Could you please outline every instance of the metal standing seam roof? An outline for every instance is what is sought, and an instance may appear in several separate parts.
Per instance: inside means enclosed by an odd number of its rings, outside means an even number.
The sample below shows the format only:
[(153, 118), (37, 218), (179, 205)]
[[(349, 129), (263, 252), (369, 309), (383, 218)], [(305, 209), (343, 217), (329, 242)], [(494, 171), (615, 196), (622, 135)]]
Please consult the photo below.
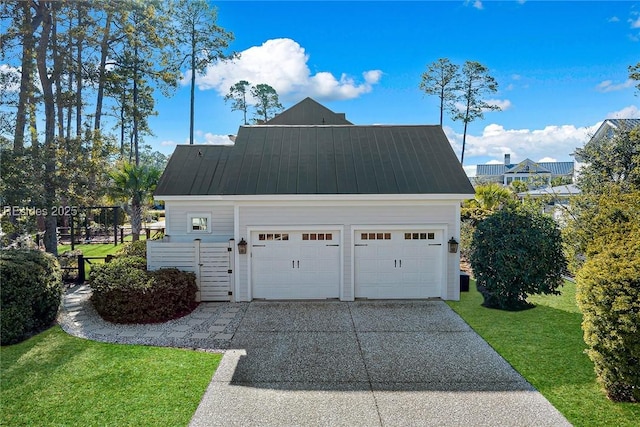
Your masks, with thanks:
[[(476, 176), (501, 176), (508, 172), (521, 173), (521, 172), (513, 169), (523, 163), (506, 165), (502, 164), (493, 164), (477, 165)], [(572, 175), (574, 171), (574, 162), (531, 162), (534, 164), (545, 170), (541, 171), (531, 171), (534, 172), (543, 172), (547, 173), (550, 172), (554, 175)]]
[(473, 194), (474, 190), (440, 126), (359, 126), (349, 125), (327, 126), (274, 126), (241, 126), (234, 146), (194, 145), (183, 145), (176, 147), (155, 191), (155, 196), (192, 195), (270, 195), (317, 194)]
[(264, 123), (266, 125), (354, 125), (347, 120), (344, 113), (336, 113), (315, 101), (308, 97)]

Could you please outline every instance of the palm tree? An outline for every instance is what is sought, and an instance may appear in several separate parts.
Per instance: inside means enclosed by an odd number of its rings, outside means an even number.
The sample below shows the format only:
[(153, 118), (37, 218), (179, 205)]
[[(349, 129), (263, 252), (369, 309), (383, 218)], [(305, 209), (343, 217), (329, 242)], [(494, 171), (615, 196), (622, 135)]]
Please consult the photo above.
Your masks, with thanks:
[(159, 169), (145, 165), (136, 166), (128, 162), (124, 162), (119, 164), (116, 168), (109, 173), (112, 183), (110, 187), (110, 194), (113, 199), (125, 201), (124, 210), (130, 217), (133, 237), (133, 241), (139, 240), (142, 224), (142, 210), (143, 204), (150, 201), (161, 174)]
[(490, 183), (477, 186), (475, 190), (475, 198), (465, 201), (462, 206), (461, 213), (462, 219), (469, 220), (474, 227), (482, 220), (490, 215), (515, 201), (515, 195), (511, 190), (496, 183)]

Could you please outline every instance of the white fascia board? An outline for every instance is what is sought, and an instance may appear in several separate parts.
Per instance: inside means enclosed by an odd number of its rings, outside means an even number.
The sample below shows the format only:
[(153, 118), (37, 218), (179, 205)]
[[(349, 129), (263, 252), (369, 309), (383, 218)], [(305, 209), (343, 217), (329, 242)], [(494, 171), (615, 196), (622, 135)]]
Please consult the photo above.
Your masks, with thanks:
[(173, 201), (194, 201), (239, 202), (342, 202), (367, 201), (371, 202), (392, 201), (461, 201), (476, 197), (474, 193), (468, 194), (347, 194), (293, 195), (213, 195), (155, 196), (154, 200)]

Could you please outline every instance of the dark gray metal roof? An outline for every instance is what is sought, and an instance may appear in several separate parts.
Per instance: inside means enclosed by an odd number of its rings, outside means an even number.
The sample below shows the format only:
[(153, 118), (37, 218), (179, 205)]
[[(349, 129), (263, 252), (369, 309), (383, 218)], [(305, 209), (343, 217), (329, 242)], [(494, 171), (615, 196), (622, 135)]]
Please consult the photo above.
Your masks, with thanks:
[(527, 158), (526, 160), (517, 164), (503, 165), (505, 164), (493, 164), (477, 165), (476, 175), (477, 177), (486, 176), (494, 176), (498, 177), (503, 175), (506, 173), (522, 173), (525, 172), (517, 167), (520, 165), (532, 164), (535, 165), (535, 170), (530, 168), (530, 173), (550, 172), (554, 175), (564, 175), (569, 176), (573, 174), (574, 170), (574, 162), (533, 162)]
[(268, 125), (353, 125), (345, 117), (345, 113), (335, 113), (317, 102), (311, 98), (308, 97), (271, 119), (263, 124)]
[(271, 195), (318, 194), (473, 194), (474, 190), (440, 126), (276, 126), (241, 126), (234, 146), (184, 145), (176, 147), (156, 189), (155, 196), (192, 195)]

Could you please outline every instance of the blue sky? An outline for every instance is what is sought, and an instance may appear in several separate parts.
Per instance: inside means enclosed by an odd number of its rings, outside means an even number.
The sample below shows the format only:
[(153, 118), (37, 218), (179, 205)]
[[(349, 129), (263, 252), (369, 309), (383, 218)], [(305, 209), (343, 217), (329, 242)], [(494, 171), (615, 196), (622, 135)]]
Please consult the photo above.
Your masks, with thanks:
[[(486, 66), (499, 85), (499, 91), (488, 98), (503, 109), (499, 112), (489, 112), (469, 125), (464, 163), (468, 172), (473, 176), (476, 164), (502, 161), (505, 153), (510, 153), (513, 162), (525, 159), (570, 161), (573, 150), (583, 145), (604, 118), (640, 118), (640, 94), (628, 78), (628, 66), (640, 62), (640, 1), (486, 1), (413, 1), (405, 2), (359, 1), (286, 2), (260, 1), (215, 2), (218, 12), (218, 24), (236, 36), (230, 48), (242, 55), (234, 64), (215, 64), (197, 79), (196, 104), (196, 140), (200, 143), (219, 143), (229, 134), (235, 134), (242, 122), (242, 112), (233, 111), (222, 99), (232, 84), (241, 79), (255, 83), (266, 83), (276, 88), (286, 109), (309, 95), (335, 112), (343, 112), (353, 124), (437, 124), (439, 120), (438, 99), (421, 93), (418, 87), (421, 75), (429, 64), (442, 57), (461, 65), (467, 60), (477, 61)], [(158, 116), (149, 121), (156, 136), (145, 139), (155, 149), (170, 155), (176, 144), (188, 143), (188, 86), (184, 85), (170, 98), (159, 97), (156, 104)], [(456, 152), (460, 154), (463, 125), (446, 117), (444, 129)]]

